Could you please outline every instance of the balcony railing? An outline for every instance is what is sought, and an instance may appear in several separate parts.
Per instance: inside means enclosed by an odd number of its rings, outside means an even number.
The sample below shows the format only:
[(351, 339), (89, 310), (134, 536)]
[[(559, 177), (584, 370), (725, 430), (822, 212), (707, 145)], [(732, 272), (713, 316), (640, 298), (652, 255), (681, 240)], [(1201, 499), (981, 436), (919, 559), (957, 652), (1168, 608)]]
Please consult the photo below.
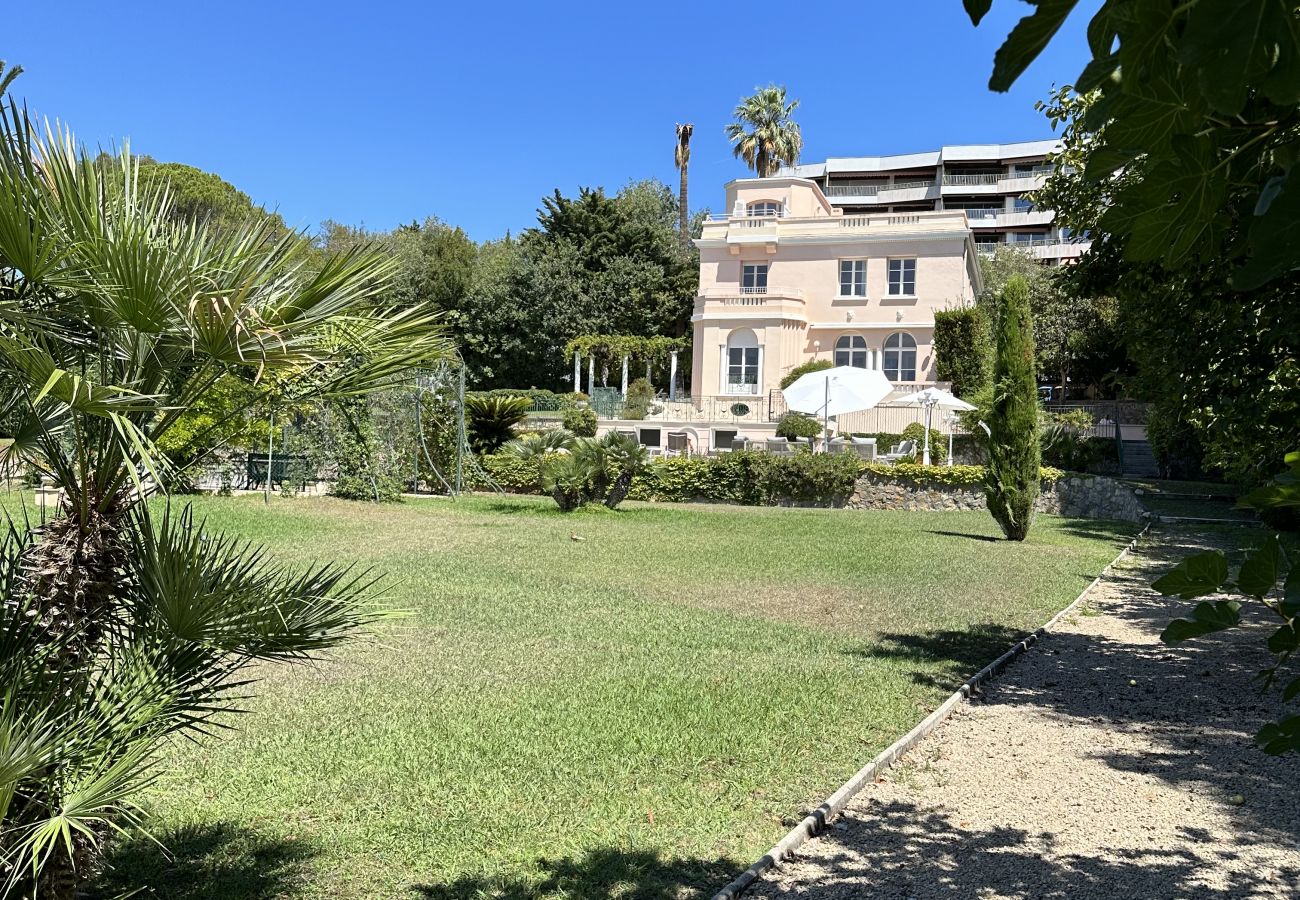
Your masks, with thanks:
[(1050, 166), (1036, 167), (1029, 172), (966, 174), (945, 174), (942, 179), (942, 184), (946, 186), (984, 186), (997, 185), (1008, 181), (1044, 177), (1054, 171), (1054, 167)]
[(767, 285), (752, 285), (750, 286), (741, 286), (740, 291), (743, 294), (767, 294)]
[(1038, 258), (1056, 258), (1079, 255), (1091, 247), (1091, 241), (1068, 241), (1057, 238), (1045, 237), (1026, 240), (990, 243), (986, 242), (976, 242), (977, 252), (986, 255), (993, 255), (999, 247), (1007, 247), (1029, 251)]
[(830, 185), (825, 191), (826, 196), (830, 197), (849, 196), (874, 196), (885, 192), (932, 188), (937, 186), (937, 182), (932, 179), (928, 180), (907, 182), (897, 182), (893, 184), (869, 185)]

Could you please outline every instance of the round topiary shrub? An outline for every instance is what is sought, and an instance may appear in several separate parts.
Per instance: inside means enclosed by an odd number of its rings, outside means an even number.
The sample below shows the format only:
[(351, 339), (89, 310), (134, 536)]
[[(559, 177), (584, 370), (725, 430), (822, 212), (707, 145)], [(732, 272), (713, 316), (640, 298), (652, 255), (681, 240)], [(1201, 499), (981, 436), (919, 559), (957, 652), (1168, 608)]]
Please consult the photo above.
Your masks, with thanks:
[[(901, 435), (903, 441), (915, 441), (916, 457), (919, 461), (922, 457), (925, 438), (925, 429), (922, 423), (917, 422), (907, 425)], [(931, 428), (930, 433), (930, 447), (932, 461), (936, 459), (940, 448), (946, 455), (947, 441), (945, 436), (936, 429)]]
[(788, 412), (781, 419), (776, 429), (776, 436), (792, 440), (796, 438), (814, 438), (822, 434), (823, 427), (820, 421), (802, 413), (794, 412)]
[(597, 430), (597, 415), (589, 407), (565, 409), (562, 414), (562, 421), (563, 427), (577, 437), (595, 437)]

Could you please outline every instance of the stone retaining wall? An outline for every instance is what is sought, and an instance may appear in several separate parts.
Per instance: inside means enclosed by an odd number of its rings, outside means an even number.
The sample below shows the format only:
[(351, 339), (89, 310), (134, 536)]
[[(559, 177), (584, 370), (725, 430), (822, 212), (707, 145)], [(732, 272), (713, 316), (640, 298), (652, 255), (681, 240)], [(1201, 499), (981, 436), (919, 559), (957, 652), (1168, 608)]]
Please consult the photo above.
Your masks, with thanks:
[[(868, 474), (858, 479), (854, 493), (845, 505), (849, 508), (919, 510), (981, 510), (988, 509), (982, 488), (974, 485), (953, 485), (930, 481), (919, 482), (908, 479)], [(1071, 474), (1054, 483), (1045, 482), (1036, 504), (1037, 511), (1066, 516), (1141, 522), (1146, 511), (1131, 489), (1116, 480), (1102, 476)]]

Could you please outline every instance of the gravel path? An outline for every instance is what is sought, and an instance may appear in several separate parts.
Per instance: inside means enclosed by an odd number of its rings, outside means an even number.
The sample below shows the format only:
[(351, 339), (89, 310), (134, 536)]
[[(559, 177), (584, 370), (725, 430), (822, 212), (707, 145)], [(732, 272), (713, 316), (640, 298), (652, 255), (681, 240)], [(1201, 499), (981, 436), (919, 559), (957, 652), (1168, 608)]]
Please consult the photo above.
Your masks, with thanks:
[(1189, 548), (1187, 538), (1169, 530), (1149, 537), (1115, 574), (1096, 588), (1084, 612), (1067, 620), (986, 689), (984, 698), (959, 710), (880, 781), (864, 789), (830, 829), (753, 887), (748, 896), (840, 900), (844, 898), (1300, 898), (1300, 759), (1267, 757), (1253, 748), (1252, 732), (1280, 710), (1275, 693), (1262, 698), (1250, 678), (1268, 660), (1258, 628), (1171, 650), (1158, 642), (1158, 632), (1188, 604), (1161, 600), (1146, 585)]

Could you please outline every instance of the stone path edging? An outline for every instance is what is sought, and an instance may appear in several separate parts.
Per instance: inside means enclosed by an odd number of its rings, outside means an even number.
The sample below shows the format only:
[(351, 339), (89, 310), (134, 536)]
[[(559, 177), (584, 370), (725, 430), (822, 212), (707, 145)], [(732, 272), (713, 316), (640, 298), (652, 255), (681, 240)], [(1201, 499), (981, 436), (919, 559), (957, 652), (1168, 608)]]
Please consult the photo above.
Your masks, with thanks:
[(905, 753), (946, 719), (959, 704), (970, 698), (977, 689), (1000, 674), (1008, 664), (1036, 644), (1041, 636), (1080, 605), (1117, 563), (1127, 557), (1150, 528), (1149, 522), (1141, 530), (1071, 603), (968, 680), (914, 728), (883, 751), (855, 774), (747, 869), (715, 895), (711, 900), (735, 900), (766, 872), (788, 857), (809, 839), (821, 833), (832, 819), (879, 773), (889, 768)]

